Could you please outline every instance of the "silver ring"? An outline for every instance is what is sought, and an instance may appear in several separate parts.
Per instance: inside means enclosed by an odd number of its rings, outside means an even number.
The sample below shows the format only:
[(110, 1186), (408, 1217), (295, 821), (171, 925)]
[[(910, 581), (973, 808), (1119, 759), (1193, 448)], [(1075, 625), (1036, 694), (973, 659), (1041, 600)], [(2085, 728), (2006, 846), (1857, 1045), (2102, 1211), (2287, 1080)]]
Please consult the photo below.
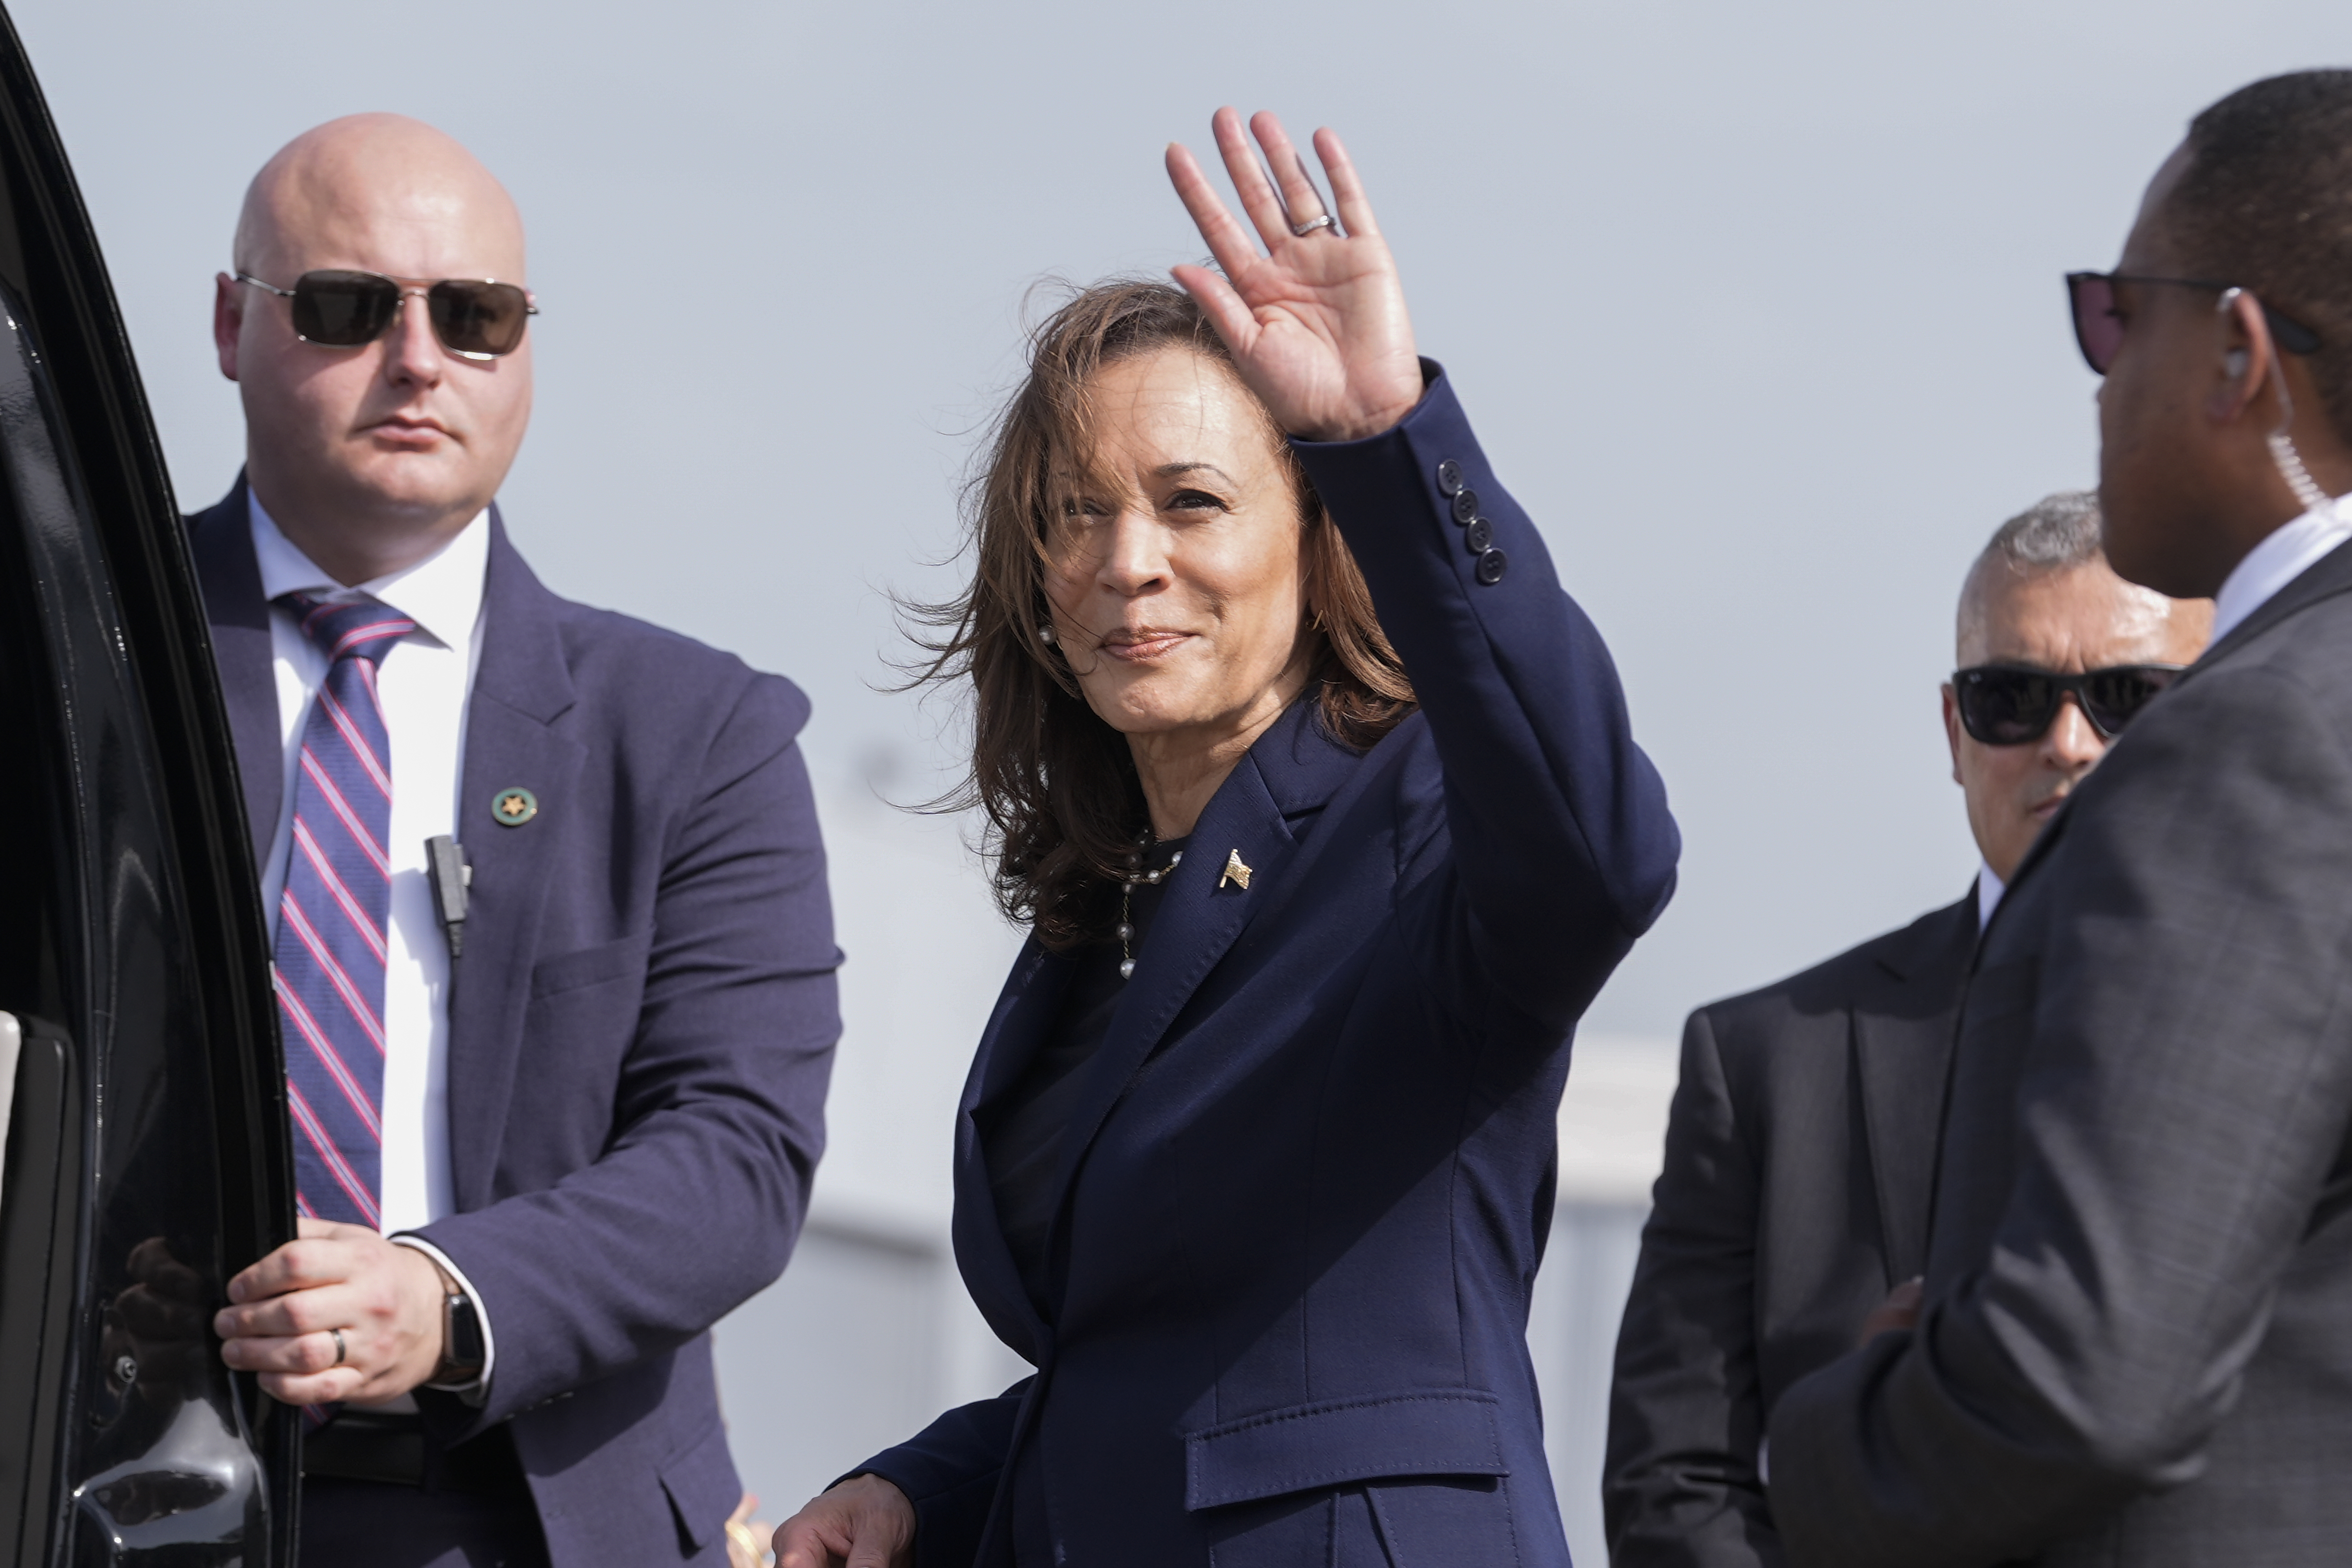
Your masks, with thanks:
[(347, 1348), (343, 1329), (336, 1328), (329, 1331), (334, 1342), (337, 1352), (332, 1365), (339, 1366), (344, 1364), (347, 1355)]
[(1295, 223), (1289, 226), (1295, 237), (1303, 237), (1318, 230), (1336, 227), (1335, 218), (1328, 213), (1303, 224)]

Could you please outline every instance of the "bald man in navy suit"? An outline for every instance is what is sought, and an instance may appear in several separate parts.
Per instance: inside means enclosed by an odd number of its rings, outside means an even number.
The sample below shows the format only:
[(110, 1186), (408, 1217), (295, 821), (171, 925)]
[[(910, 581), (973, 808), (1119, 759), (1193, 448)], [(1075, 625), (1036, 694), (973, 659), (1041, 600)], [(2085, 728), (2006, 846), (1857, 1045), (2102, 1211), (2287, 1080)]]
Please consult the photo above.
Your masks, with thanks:
[(493, 501), (528, 426), (532, 373), (521, 223), (504, 189), (458, 144), (412, 120), (367, 114), (298, 137), (256, 177), (216, 295), (215, 340), (247, 416), (247, 468), (225, 500), (190, 521), (276, 948), (276, 984), (296, 1159), (300, 1237), (235, 1277), (216, 1321), (226, 1360), (305, 1415), (301, 1562), (352, 1566), (720, 1563), (740, 1490), (719, 1416), (709, 1328), (783, 1269), (807, 1203), (837, 1022), (824, 860), (797, 736), (809, 707), (795, 687), (680, 637), (553, 596), (516, 553)]

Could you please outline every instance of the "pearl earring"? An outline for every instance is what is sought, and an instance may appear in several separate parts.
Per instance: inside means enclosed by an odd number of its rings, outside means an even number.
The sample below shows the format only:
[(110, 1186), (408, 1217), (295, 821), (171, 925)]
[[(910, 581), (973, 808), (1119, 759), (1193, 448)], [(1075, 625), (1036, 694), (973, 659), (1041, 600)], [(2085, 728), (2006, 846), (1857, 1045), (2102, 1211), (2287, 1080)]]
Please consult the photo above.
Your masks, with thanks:
[(1040, 640), (1048, 646), (1057, 645), (1057, 635), (1054, 626), (1050, 622), (1041, 624), (1039, 633)]

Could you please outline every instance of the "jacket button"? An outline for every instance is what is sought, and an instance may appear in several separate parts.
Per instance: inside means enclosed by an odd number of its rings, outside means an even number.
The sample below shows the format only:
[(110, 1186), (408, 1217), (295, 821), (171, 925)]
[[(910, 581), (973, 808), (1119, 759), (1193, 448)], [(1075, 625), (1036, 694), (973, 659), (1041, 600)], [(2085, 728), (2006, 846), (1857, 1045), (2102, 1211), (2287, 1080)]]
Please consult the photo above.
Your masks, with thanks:
[(1457, 524), (1466, 525), (1479, 515), (1479, 498), (1475, 490), (1465, 488), (1453, 494), (1451, 509), (1453, 519)]
[(1437, 484), (1441, 492), (1450, 499), (1465, 489), (1465, 479), (1459, 464), (1454, 459), (1449, 458), (1440, 461), (1436, 470)]
[(1469, 552), (1475, 555), (1484, 554), (1492, 544), (1493, 531), (1490, 521), (1483, 517), (1473, 520), (1468, 525), (1465, 534), (1465, 542)]
[(1504, 552), (1497, 548), (1489, 548), (1478, 557), (1475, 573), (1477, 580), (1482, 585), (1491, 586), (1502, 581), (1507, 567), (1507, 562)]

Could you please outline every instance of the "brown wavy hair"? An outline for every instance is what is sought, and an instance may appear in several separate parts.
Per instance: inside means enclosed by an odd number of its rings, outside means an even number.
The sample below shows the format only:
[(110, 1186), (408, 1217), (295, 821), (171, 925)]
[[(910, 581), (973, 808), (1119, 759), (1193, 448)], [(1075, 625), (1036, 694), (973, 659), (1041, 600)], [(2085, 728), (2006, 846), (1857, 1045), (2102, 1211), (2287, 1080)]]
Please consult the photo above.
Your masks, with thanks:
[[(982, 809), (995, 898), (1010, 920), (1028, 921), (1046, 948), (1063, 952), (1108, 935), (1122, 870), (1149, 817), (1127, 738), (1093, 712), (1058, 649), (1043, 639), (1049, 536), (1066, 482), (1054, 476), (1090, 468), (1091, 380), (1102, 367), (1170, 347), (1181, 347), (1232, 369), (1230, 353), (1187, 292), (1154, 279), (1114, 279), (1070, 292), (1031, 332), (1026, 375), (993, 419), (980, 465), (964, 489), (965, 548), (973, 563), (968, 586), (950, 601), (908, 605), (920, 651), (912, 683), (960, 689), (969, 679), (972, 760), (966, 778), (930, 809)], [(1328, 733), (1357, 751), (1368, 750), (1414, 710), (1412, 687), (1378, 621), (1362, 573), (1270, 416), (1266, 426), (1295, 488), (1312, 608), (1308, 689)]]

